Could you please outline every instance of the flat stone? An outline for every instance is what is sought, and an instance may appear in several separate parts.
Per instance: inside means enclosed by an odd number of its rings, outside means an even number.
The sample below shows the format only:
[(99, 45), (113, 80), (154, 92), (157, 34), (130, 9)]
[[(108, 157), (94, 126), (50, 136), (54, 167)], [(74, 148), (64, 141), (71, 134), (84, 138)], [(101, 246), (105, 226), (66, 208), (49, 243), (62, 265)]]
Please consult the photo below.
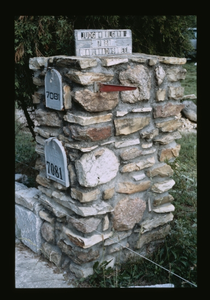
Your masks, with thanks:
[(150, 97), (151, 81), (150, 75), (148, 70), (145, 66), (141, 65), (138, 65), (133, 68), (128, 67), (128, 69), (119, 73), (119, 78), (120, 82), (124, 85), (133, 86), (139, 87), (137, 89), (133, 91), (129, 91), (121, 92), (122, 101), (124, 102), (133, 103), (143, 100), (149, 100)]
[(51, 224), (53, 224), (55, 220), (55, 218), (51, 217), (49, 213), (43, 210), (40, 210), (39, 213), (40, 218), (46, 221)]
[(163, 149), (159, 151), (159, 158), (160, 162), (167, 160), (165, 159), (171, 160), (169, 159), (177, 157), (179, 156), (179, 152), (181, 148), (181, 145), (177, 144), (176, 146), (171, 148)]
[(153, 149), (146, 150), (142, 150), (141, 156), (142, 155), (147, 155), (152, 154), (157, 151), (156, 150), (155, 148), (151, 148)]
[(155, 123), (156, 127), (160, 128), (162, 132), (170, 132), (174, 131), (182, 126), (182, 122), (178, 119), (174, 119), (172, 120), (171, 120), (163, 122), (157, 122)]
[(92, 267), (85, 267), (87, 266), (83, 267), (78, 265), (74, 263), (71, 263), (70, 266), (70, 271), (74, 273), (77, 278), (85, 278), (93, 274), (94, 272)]
[(165, 64), (169, 64), (180, 65), (184, 64), (188, 61), (187, 60), (186, 58), (170, 57), (159, 56), (159, 58), (158, 56), (160, 62)]
[(145, 168), (151, 167), (154, 163), (155, 165), (155, 158), (153, 157), (149, 157), (149, 158), (142, 160), (141, 161), (127, 164), (126, 165), (122, 167), (121, 172), (123, 173), (128, 172), (139, 171)]
[(177, 87), (170, 86), (169, 88), (168, 95), (169, 99), (178, 100), (182, 99), (182, 98), (184, 94), (184, 87), (181, 86)]
[(15, 193), (15, 203), (16, 203), (34, 212), (34, 213), (38, 213), (39, 209), (40, 211), (42, 207), (36, 198), (40, 195), (41, 192), (38, 189), (34, 188), (30, 188), (24, 189), (26, 188), (21, 188), (20, 190), (16, 190)]
[(58, 243), (58, 245), (62, 252), (63, 252), (70, 257), (73, 262), (80, 265), (97, 259), (99, 256), (99, 251), (91, 249), (87, 252), (78, 251), (74, 251), (76, 250), (71, 248), (73, 247), (69, 245), (67, 240), (60, 240)]
[(161, 85), (166, 75), (166, 74), (162, 66), (161, 67), (160, 65), (156, 67), (155, 70), (155, 74), (158, 85)]
[(103, 229), (101, 230), (106, 231), (109, 227), (109, 218), (107, 214), (104, 218), (103, 223)]
[(72, 105), (71, 89), (70, 86), (66, 85), (64, 85), (63, 88), (63, 100), (64, 108), (67, 109), (71, 109)]
[(99, 145), (97, 145), (90, 147), (85, 147), (80, 144), (71, 143), (70, 145), (70, 143), (66, 143), (65, 146), (66, 147), (71, 149), (75, 149), (80, 150), (80, 151), (85, 153), (88, 152), (89, 152), (99, 147), (97, 146)]
[(61, 264), (62, 253), (59, 247), (52, 245), (46, 242), (42, 244), (42, 252), (45, 257), (50, 261), (54, 263), (56, 266), (60, 266)]
[(196, 99), (197, 99), (197, 96), (194, 94), (187, 94), (189, 95), (184, 95), (182, 98), (182, 100), (189, 99), (193, 99), (191, 100)]
[(130, 194), (136, 193), (139, 192), (146, 190), (150, 187), (151, 183), (150, 180), (146, 180), (148, 181), (144, 181), (138, 184), (136, 184), (129, 182), (122, 182), (118, 184), (118, 187), (116, 191), (119, 193)]
[(140, 236), (138, 241), (137, 242), (136, 248), (139, 249), (143, 247), (146, 244), (151, 243), (149, 242), (159, 240), (165, 238), (166, 234), (167, 236), (170, 230), (170, 226), (168, 223), (167, 225), (158, 229), (155, 229), (145, 234), (141, 235)]
[(48, 58), (50, 57), (32, 57), (34, 58), (30, 58), (29, 61), (29, 69), (36, 71), (36, 70), (41, 68), (42, 67), (47, 67), (48, 62)]
[(132, 199), (128, 197), (125, 198), (119, 201), (115, 207), (113, 214), (113, 226), (116, 231), (126, 231), (132, 229), (136, 223), (140, 222), (143, 216), (143, 214), (146, 208), (146, 202), (139, 198)]
[(70, 216), (69, 221), (78, 231), (85, 233), (90, 233), (96, 230), (101, 221), (101, 219), (95, 218), (94, 217), (88, 218), (77, 218), (79, 219), (71, 218)]
[(151, 67), (152, 66), (158, 63), (159, 60), (155, 58), (152, 58), (148, 59), (148, 63)]
[(31, 211), (21, 206), (16, 204), (15, 207), (15, 235), (17, 238), (34, 252), (36, 253), (40, 253), (41, 246), (42, 242), (41, 234), (40, 233), (40, 229), (43, 221), (35, 214)]
[(73, 70), (70, 70), (69, 72), (64, 75), (66, 76), (71, 80), (82, 85), (90, 85), (97, 81), (100, 82), (105, 82), (110, 81), (114, 78), (113, 74), (103, 73), (102, 73), (82, 72)]
[(151, 119), (150, 117), (136, 117), (134, 118), (115, 119), (114, 122), (116, 131), (116, 135), (127, 135), (135, 132), (140, 130), (149, 124)]
[(101, 59), (101, 62), (102, 66), (106, 66), (104, 67), (116, 65), (123, 63), (127, 63), (128, 62), (128, 58), (111, 57), (110, 57), (104, 57), (99, 59)]
[(106, 139), (111, 136), (112, 131), (112, 127), (110, 126), (108, 126), (100, 128), (82, 128), (79, 126), (75, 126), (71, 125), (70, 128), (72, 134), (72, 138), (77, 139), (75, 140), (93, 141), (98, 141)]
[(156, 93), (156, 100), (160, 102), (160, 101), (164, 101), (166, 96), (166, 90), (164, 89), (159, 89)]
[(83, 192), (75, 188), (71, 188), (71, 197), (77, 200), (78, 200), (82, 203), (84, 203), (92, 201), (97, 200), (98, 196), (100, 193), (98, 189), (92, 190), (94, 191), (87, 192)]
[(100, 115), (91, 117), (88, 117), (80, 115), (74, 115), (70, 113), (66, 113), (68, 114), (64, 115), (64, 120), (71, 123), (75, 123), (83, 126), (95, 124), (106, 122), (108, 122), (112, 120), (112, 113), (104, 115)]
[(63, 231), (72, 243), (79, 247), (83, 248), (84, 249), (89, 248), (98, 243), (112, 236), (113, 232), (110, 232), (106, 234), (102, 235), (98, 235), (98, 234), (90, 236), (92, 237), (85, 238), (76, 234), (74, 234), (71, 230), (64, 226), (63, 227)]
[(55, 56), (51, 58), (50, 57), (50, 62), (54, 62), (57, 65), (63, 67), (69, 67), (73, 68), (78, 66), (79, 68), (84, 69), (94, 67), (98, 66), (97, 65), (97, 60), (93, 58), (82, 57), (72, 56)]
[(153, 211), (157, 213), (167, 213), (175, 210), (174, 204), (173, 206), (171, 203), (166, 203), (164, 204), (163, 204), (157, 207), (158, 208), (153, 208)]
[(151, 128), (153, 129), (145, 130), (141, 131), (140, 136), (143, 138), (150, 140), (152, 139), (159, 134), (159, 129), (155, 128)]
[(52, 197), (52, 193), (54, 191), (50, 188), (46, 188), (42, 186), (38, 186), (39, 191), (43, 193), (49, 197)]
[(115, 155), (114, 152), (106, 148), (100, 148), (91, 152), (92, 153), (85, 154), (78, 160), (76, 161), (75, 166), (78, 179), (80, 185), (87, 187), (92, 187), (109, 182), (111, 180), (116, 177), (119, 168), (119, 164), (118, 159)]
[(185, 117), (194, 122), (197, 122), (197, 105), (192, 101), (188, 101), (186, 100), (182, 102), (185, 106), (182, 110), (181, 112), (183, 113)]
[(146, 149), (152, 147), (153, 143), (152, 142), (150, 143), (144, 143), (140, 146), (144, 149)]
[(124, 160), (129, 160), (137, 157), (141, 155), (142, 152), (143, 151), (136, 147), (133, 148), (126, 149), (125, 151), (124, 151), (120, 153), (120, 157)]
[(179, 139), (182, 138), (182, 137), (179, 131), (175, 131), (169, 134), (163, 134), (158, 136), (154, 138), (154, 142), (157, 142), (161, 144), (167, 144), (175, 140), (175, 139)]
[(135, 175), (131, 177), (136, 181), (139, 181), (146, 177), (144, 173), (143, 174)]
[(167, 69), (167, 75), (168, 81), (174, 82), (177, 81), (185, 79), (187, 70), (181, 67), (175, 67)]
[(20, 190), (24, 190), (28, 189), (28, 187), (22, 183), (16, 182), (15, 183), (15, 192), (19, 191)]
[(167, 223), (172, 221), (174, 216), (173, 215), (171, 212), (169, 213), (164, 215), (160, 215), (156, 217), (149, 220), (145, 220), (145, 221), (141, 223), (141, 233), (144, 234), (144, 233), (149, 231), (157, 227), (165, 225)]
[(170, 102), (169, 103), (161, 105), (154, 105), (153, 110), (153, 114), (154, 118), (159, 118), (159, 117), (163, 118), (171, 116), (178, 115), (183, 108), (185, 107), (184, 104), (174, 104)]
[(45, 138), (49, 138), (50, 137), (50, 133), (38, 127), (35, 127), (34, 130), (34, 132), (38, 133), (40, 135)]
[(41, 137), (38, 135), (36, 135), (36, 141), (39, 145), (40, 144), (44, 146), (45, 145), (45, 141), (46, 139)]
[(138, 139), (130, 139), (132, 140), (128, 140), (119, 142), (115, 142), (115, 148), (121, 148), (135, 145), (140, 144), (140, 140)]
[(77, 91), (75, 93), (74, 100), (80, 104), (86, 111), (93, 112), (99, 112), (104, 111), (111, 110), (115, 108), (119, 102), (119, 92), (108, 92), (110, 93), (103, 92), (99, 94), (98, 93), (94, 93), (87, 89), (83, 89), (85, 90)]
[(50, 243), (54, 243), (55, 236), (54, 231), (54, 226), (53, 226), (47, 222), (44, 222), (41, 227), (41, 232), (42, 236), (46, 241)]
[(122, 232), (118, 231), (115, 231), (112, 236), (113, 237), (111, 237), (105, 240), (107, 241), (104, 242), (104, 246), (109, 246), (113, 244), (117, 243), (122, 240), (131, 235), (132, 231), (133, 230), (130, 230)]
[(156, 193), (162, 193), (167, 191), (173, 187), (175, 183), (176, 182), (172, 179), (168, 179), (170, 180), (166, 180), (162, 182), (154, 183), (152, 187), (151, 188), (152, 191)]
[(148, 112), (152, 111), (152, 107), (143, 107), (145, 108), (140, 108), (132, 109), (131, 112), (135, 113), (144, 112)]
[(113, 197), (115, 190), (114, 186), (113, 188), (107, 189), (103, 192), (103, 200), (107, 200)]
[(172, 176), (174, 172), (170, 166), (164, 163), (159, 163), (161, 164), (155, 164), (155, 166), (151, 167), (147, 172), (146, 170), (146, 175), (151, 178), (152, 177), (158, 176), (165, 177), (170, 176), (168, 177)]
[(57, 127), (61, 127), (62, 125), (62, 120), (61, 120), (56, 112), (49, 111), (45, 111), (41, 109), (37, 109), (36, 112), (35, 118), (39, 125), (44, 126)]
[(40, 155), (43, 156), (44, 154), (44, 149), (43, 145), (36, 144), (35, 148), (35, 152)]
[(173, 195), (172, 197), (169, 193), (167, 196), (163, 196), (161, 197), (155, 198), (153, 202), (153, 206), (157, 206), (162, 204), (170, 202), (174, 200)]
[(116, 113), (116, 117), (120, 117), (125, 115), (129, 113), (129, 111), (117, 111)]
[(50, 179), (47, 178), (40, 174), (38, 174), (36, 178), (36, 182), (41, 185), (45, 187), (50, 188), (51, 186), (51, 184)]

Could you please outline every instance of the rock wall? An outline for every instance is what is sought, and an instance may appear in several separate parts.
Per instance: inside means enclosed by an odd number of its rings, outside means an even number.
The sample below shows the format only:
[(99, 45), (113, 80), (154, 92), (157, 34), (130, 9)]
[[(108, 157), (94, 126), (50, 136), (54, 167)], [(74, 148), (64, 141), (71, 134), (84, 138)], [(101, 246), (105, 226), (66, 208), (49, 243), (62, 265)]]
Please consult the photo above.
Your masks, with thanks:
[[(181, 65), (187, 61), (183, 58), (165, 57), (142, 54), (130, 54), (110, 57), (77, 57), (73, 56), (35, 57), (30, 59), (29, 66), (34, 72), (33, 83), (39, 87), (33, 97), (33, 101), (37, 105), (36, 114), (36, 150), (39, 155), (35, 167), (40, 171), (37, 180), (39, 192), (36, 200), (42, 207), (38, 214), (41, 220), (42, 253), (59, 266), (67, 265), (77, 277), (85, 277), (92, 273), (92, 267), (96, 260), (100, 261), (113, 259), (109, 264), (113, 266), (116, 261), (125, 261), (131, 253), (123, 247), (128, 247), (145, 255), (154, 250), (155, 244), (163, 240), (169, 232), (174, 210), (173, 198), (169, 193), (175, 182), (171, 177), (174, 171), (164, 160), (172, 160), (179, 155), (180, 147), (175, 141), (181, 137), (178, 128), (182, 125), (177, 116), (184, 107), (179, 101), (185, 93), (179, 81), (184, 79), (186, 71)], [(66, 187), (46, 177), (44, 150), (45, 140), (53, 136), (63, 143), (66, 153), (70, 185)], [(60, 111), (47, 108), (45, 104), (44, 76), (48, 67), (56, 69), (62, 75), (62, 81), (64, 108)], [(137, 90), (118, 92), (95, 92), (94, 82), (100, 82), (119, 85), (136, 86)]]

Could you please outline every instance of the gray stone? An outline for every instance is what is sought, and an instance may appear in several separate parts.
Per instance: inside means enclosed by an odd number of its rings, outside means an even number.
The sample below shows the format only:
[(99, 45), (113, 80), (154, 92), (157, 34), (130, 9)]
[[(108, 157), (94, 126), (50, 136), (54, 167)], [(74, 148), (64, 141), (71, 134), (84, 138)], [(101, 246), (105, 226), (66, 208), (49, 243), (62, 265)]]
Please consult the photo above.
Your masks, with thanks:
[(136, 108), (131, 110), (131, 112), (135, 113), (142, 112), (148, 112), (152, 111), (152, 107), (144, 107), (142, 108)]
[(162, 132), (171, 132), (181, 127), (182, 126), (182, 122), (178, 119), (175, 119), (171, 120), (163, 122), (159, 122), (155, 123), (156, 125), (156, 127), (160, 128)]
[(38, 133), (40, 135), (45, 138), (49, 138), (50, 137), (50, 133), (38, 127), (35, 127), (34, 130), (34, 132)]
[(154, 199), (153, 204), (153, 206), (157, 206), (165, 203), (170, 202), (174, 200), (173, 195), (172, 197), (169, 193), (168, 195), (160, 197)]
[(181, 148), (181, 145), (178, 144), (174, 147), (173, 147), (165, 149), (160, 150), (159, 153), (158, 152), (160, 162), (165, 161), (166, 159), (170, 160), (168, 159), (174, 158), (179, 156), (179, 152)]
[(164, 101), (165, 99), (166, 94), (166, 90), (164, 89), (159, 89), (156, 93), (156, 100), (159, 101)]
[(15, 192), (20, 190), (24, 190), (29, 188), (28, 187), (22, 183), (16, 182), (15, 183)]
[(128, 172), (138, 171), (143, 169), (146, 168), (150, 167), (155, 164), (155, 158), (153, 157), (149, 157), (149, 158), (142, 160), (138, 162), (135, 162), (127, 164), (121, 168), (121, 172), (123, 173)]
[(140, 130), (149, 124), (151, 119), (150, 117), (136, 117), (134, 118), (115, 119), (114, 122), (116, 131), (116, 135), (127, 135), (135, 132)]
[(139, 198), (132, 199), (128, 197), (125, 198), (119, 201), (115, 207), (113, 214), (113, 226), (116, 231), (120, 231), (129, 230), (133, 228), (136, 223), (140, 222), (143, 216), (143, 214), (146, 208), (146, 204), (145, 201), (144, 201)]
[(103, 223), (103, 229), (101, 230), (106, 231), (109, 227), (109, 218), (107, 214), (104, 218)]
[(181, 86), (177, 87), (170, 86), (169, 89), (169, 93), (168, 91), (169, 97), (169, 99), (178, 100), (182, 99), (182, 98), (184, 94), (184, 87)]
[(146, 177), (144, 173), (141, 174), (132, 176), (132, 177), (135, 181), (139, 181)]
[(51, 224), (53, 224), (55, 220), (55, 218), (51, 217), (49, 213), (43, 210), (40, 210), (39, 213), (40, 218), (46, 221)]
[(163, 81), (166, 75), (166, 74), (162, 66), (160, 66), (160, 65), (156, 67), (155, 70), (155, 74), (158, 84), (158, 85), (162, 85), (161, 84)]
[(151, 167), (147, 172), (146, 170), (146, 175), (149, 177), (159, 176), (163, 177), (172, 176), (174, 172), (173, 172), (172, 168), (168, 165), (164, 163), (159, 163), (161, 164), (155, 164), (155, 166)]
[(15, 202), (20, 205), (34, 212), (34, 213), (38, 213), (38, 212), (42, 207), (38, 201), (37, 202), (37, 198), (41, 193), (38, 189), (34, 188), (26, 188), (28, 189), (23, 189), (16, 191), (15, 192)]
[(155, 208), (153, 208), (153, 211), (156, 213), (166, 213), (174, 211), (175, 209), (174, 205), (170, 203), (166, 203), (164, 204), (163, 204)]
[(71, 188), (71, 197), (78, 200), (82, 203), (84, 203), (92, 201), (97, 200), (100, 193), (98, 189), (96, 189), (92, 191), (88, 192), (84, 192), (75, 188)]
[(145, 221), (141, 223), (141, 232), (142, 234), (151, 230), (157, 227), (164, 225), (164, 224), (172, 221), (174, 216), (173, 215), (171, 212), (169, 213), (164, 215), (160, 215), (157, 217), (153, 218), (149, 220), (145, 220)]
[(84, 69), (94, 67), (98, 66), (97, 65), (97, 60), (93, 58), (82, 57), (72, 56), (55, 56), (51, 58), (50, 57), (50, 62), (53, 62), (53, 60), (55, 64), (62, 67), (69, 67), (73, 68), (73, 67), (78, 65), (79, 68)]
[(150, 75), (148, 70), (145, 66), (141, 65), (138, 65), (133, 68), (127, 67), (129, 68), (125, 71), (120, 72), (119, 77), (120, 82), (124, 85), (133, 86), (139, 87), (135, 90), (133, 91), (126, 91), (121, 93), (122, 100), (123, 102), (134, 103), (143, 100), (149, 100), (150, 96), (151, 80)]
[(168, 234), (170, 229), (170, 225), (168, 223), (166, 226), (162, 227), (158, 228), (160, 229), (155, 229), (142, 235), (140, 235), (139, 240), (137, 242), (136, 248), (139, 249), (143, 247), (144, 245), (149, 243), (149, 242), (158, 240), (162, 239)]
[(188, 95), (184, 95), (182, 98), (182, 100), (188, 99), (186, 100), (191, 99), (193, 99), (191, 100), (196, 99), (197, 99), (197, 96), (194, 94), (190, 94)]
[(104, 191), (103, 195), (103, 199), (106, 200), (107, 200), (113, 197), (115, 190), (114, 186), (113, 188), (107, 189)]
[(71, 109), (72, 105), (71, 89), (70, 86), (66, 85), (64, 85), (63, 88), (63, 100), (64, 108), (67, 109)]
[(146, 150), (142, 150), (141, 156), (142, 155), (147, 155), (152, 154), (157, 151), (156, 150), (155, 148), (151, 148), (153, 149)]
[(84, 249), (89, 248), (98, 243), (99, 243), (104, 240), (112, 236), (113, 232), (110, 232), (106, 234), (102, 235), (96, 234), (86, 238), (74, 233), (69, 229), (67, 227), (63, 226), (63, 231), (72, 243), (79, 247), (83, 248)]
[(97, 81), (101, 82), (105, 82), (110, 81), (113, 79), (113, 74), (108, 73), (84, 72), (77, 71), (73, 70), (70, 70), (69, 72), (64, 75), (66, 76), (71, 80), (82, 85), (90, 85)]
[(47, 67), (48, 62), (48, 58), (50, 57), (32, 57), (34, 58), (30, 58), (29, 61), (29, 68), (32, 70), (36, 71), (36, 70), (41, 68), (42, 67)]
[(133, 159), (141, 155), (142, 154), (142, 150), (138, 149), (140, 148), (135, 147), (133, 148), (126, 149), (125, 151), (124, 151), (120, 153), (120, 157), (124, 160), (128, 160)]
[(112, 57), (103, 57), (102, 59), (101, 57), (101, 62), (102, 66), (106, 66), (104, 67), (110, 66), (117, 65), (119, 64), (128, 62), (128, 58)]
[(26, 184), (28, 180), (28, 176), (24, 174), (15, 174), (15, 181), (20, 182), (24, 184), (25, 182)]
[(80, 266), (74, 263), (71, 263), (70, 266), (70, 271), (74, 273), (77, 278), (85, 278), (93, 274), (94, 272), (92, 267)]
[(106, 183), (116, 177), (119, 167), (119, 163), (117, 158), (114, 153), (110, 150), (106, 148), (100, 148), (82, 156), (81, 159), (76, 161), (75, 166), (78, 179), (80, 185), (87, 187), (93, 187), (101, 184)]
[(54, 226), (53, 226), (47, 222), (44, 222), (41, 227), (41, 232), (42, 236), (46, 241), (50, 243), (54, 243), (55, 236), (54, 231)]
[(145, 149), (146, 147), (146, 149), (152, 147), (153, 143), (152, 142), (150, 143), (144, 143), (140, 146)]
[(41, 185), (47, 188), (50, 188), (51, 187), (51, 183), (50, 180), (45, 177), (43, 176), (45, 175), (39, 174), (38, 174), (36, 178), (36, 182)]
[(94, 93), (87, 89), (83, 89), (85, 90), (77, 91), (76, 90), (75, 95), (74, 97), (75, 101), (79, 103), (86, 111), (93, 112), (98, 112), (110, 110), (114, 109), (117, 105), (119, 101), (119, 92), (108, 92), (110, 93), (103, 92), (99, 94), (98, 93)]
[(159, 130), (157, 128), (154, 128), (150, 129), (141, 131), (140, 135), (141, 137), (149, 140), (152, 139), (159, 134)]
[(112, 114), (101, 115), (89, 117), (84, 116), (80, 115), (74, 115), (70, 113), (66, 113), (68, 114), (64, 115), (64, 120), (71, 123), (75, 123), (83, 126), (95, 124), (106, 122), (108, 122), (112, 120)]
[(187, 101), (187, 100), (182, 102), (185, 106), (182, 110), (181, 112), (183, 113), (185, 117), (194, 122), (197, 122), (197, 105), (192, 101)]
[(40, 253), (41, 246), (42, 242), (41, 234), (40, 233), (40, 229), (43, 221), (35, 214), (31, 211), (23, 207), (16, 204), (15, 207), (15, 233), (16, 237), (22, 241), (29, 248), (36, 253)]
[(40, 125), (54, 127), (61, 127), (62, 123), (62, 120), (61, 120), (56, 112), (49, 111), (45, 111), (41, 109), (37, 109), (36, 112), (36, 117), (35, 115), (36, 120), (38, 123)]
[(118, 185), (117, 191), (118, 193), (131, 194), (147, 190), (150, 186), (151, 184), (152, 183), (149, 180), (136, 184), (129, 182), (120, 182)]
[(59, 247), (52, 245), (46, 242), (42, 244), (42, 252), (47, 259), (52, 262), (57, 266), (60, 266), (61, 264), (62, 253)]
[(130, 146), (140, 144), (140, 140), (138, 139), (129, 139), (131, 140), (127, 140), (123, 141), (123, 140), (119, 142), (115, 142), (115, 148), (121, 148)]
[(173, 187), (175, 183), (176, 182), (172, 179), (168, 179), (170, 180), (166, 180), (162, 182), (154, 183), (152, 187), (151, 188), (152, 191), (156, 193), (162, 193), (167, 191)]
[(132, 231), (133, 230), (127, 230), (129, 231), (125, 231), (119, 232), (121, 231), (115, 231), (111, 237), (105, 240), (104, 245), (104, 246), (108, 246), (118, 242), (122, 240), (131, 235)]
[(80, 231), (84, 233), (90, 233), (96, 230), (98, 226), (101, 221), (101, 219), (95, 218), (94, 217), (88, 218), (76, 218), (78, 219), (72, 218), (70, 216), (69, 221), (78, 231)]
[(167, 144), (175, 140), (175, 139), (179, 139), (182, 138), (182, 137), (179, 131), (175, 131), (169, 134), (163, 134), (158, 136), (154, 138), (154, 142), (157, 142), (161, 144)]
[(181, 67), (172, 67), (174, 68), (169, 68), (167, 71), (167, 76), (168, 80), (172, 82), (185, 79), (186, 74), (187, 70)]
[(71, 125), (70, 128), (72, 134), (72, 138), (77, 140), (88, 141), (100, 141), (106, 139), (110, 137), (112, 133), (112, 126), (108, 126), (97, 128), (98, 127), (90, 128), (82, 128), (79, 126), (75, 125)]
[(153, 117), (156, 118), (165, 118), (171, 116), (178, 115), (183, 108), (184, 108), (184, 104), (178, 103), (180, 104), (174, 104), (170, 102), (169, 103), (158, 105), (158, 104), (153, 106)]

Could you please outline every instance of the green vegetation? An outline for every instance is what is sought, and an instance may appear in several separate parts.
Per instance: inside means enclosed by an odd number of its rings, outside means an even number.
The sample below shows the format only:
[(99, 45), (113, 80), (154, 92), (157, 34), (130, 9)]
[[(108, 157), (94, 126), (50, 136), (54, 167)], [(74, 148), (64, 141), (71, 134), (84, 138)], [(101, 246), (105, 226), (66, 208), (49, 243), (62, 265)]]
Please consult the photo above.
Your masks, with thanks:
[[(185, 95), (194, 94), (197, 96), (197, 65), (195, 65), (195, 62), (188, 62), (183, 66), (187, 71), (186, 79), (182, 81), (181, 80), (181, 85), (185, 88), (185, 92), (184, 90)], [(196, 99), (194, 100), (190, 100), (192, 101), (196, 104), (197, 104), (197, 100)]]
[(15, 173), (19, 173), (24, 174), (28, 176), (28, 183), (27, 185), (31, 187), (36, 186), (36, 182), (35, 179), (38, 172), (37, 171), (33, 169), (37, 156), (36, 152), (35, 151), (35, 147), (36, 143), (32, 140), (32, 137), (30, 133), (22, 130), (21, 125), (16, 119), (15, 124)]

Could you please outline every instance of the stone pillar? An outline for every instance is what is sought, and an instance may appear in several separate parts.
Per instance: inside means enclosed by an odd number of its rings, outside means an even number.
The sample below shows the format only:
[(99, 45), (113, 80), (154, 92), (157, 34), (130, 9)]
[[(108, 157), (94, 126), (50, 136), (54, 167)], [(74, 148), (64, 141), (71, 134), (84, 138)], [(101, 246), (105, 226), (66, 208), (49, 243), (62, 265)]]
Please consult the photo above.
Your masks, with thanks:
[[(179, 102), (184, 92), (179, 80), (185, 79), (186, 70), (180, 66), (187, 61), (183, 58), (155, 56), (137, 53), (110, 57), (79, 57), (71, 56), (35, 57), (30, 59), (29, 66), (34, 72), (34, 83), (39, 82), (38, 89), (33, 98), (36, 105), (36, 120), (39, 124), (35, 127), (37, 144), (36, 151), (40, 155), (35, 166), (40, 172), (36, 179), (41, 193), (38, 200), (45, 208), (38, 213), (44, 222), (41, 228), (42, 237), (45, 241), (42, 246), (43, 252), (48, 258), (51, 252), (55, 254), (55, 263), (61, 266), (68, 263), (70, 269), (78, 277), (90, 276), (94, 261), (111, 260), (111, 266), (118, 260), (122, 261), (128, 258), (129, 252), (124, 246), (129, 247), (140, 253), (147, 254), (148, 246), (164, 239), (170, 229), (170, 223), (173, 219), (174, 206), (171, 202), (175, 199), (168, 193), (175, 183), (172, 178), (173, 170), (164, 162), (167, 158), (169, 162), (179, 155), (180, 145), (175, 142), (181, 137), (178, 129), (182, 124), (175, 118), (185, 106)], [(46, 142), (51, 136), (61, 142), (65, 151), (70, 186), (65, 186), (47, 177), (44, 150)], [(62, 77), (63, 106), (61, 110), (46, 107), (44, 76), (49, 68), (57, 70)], [(120, 92), (94, 92), (94, 82), (135, 86), (137, 90)]]

